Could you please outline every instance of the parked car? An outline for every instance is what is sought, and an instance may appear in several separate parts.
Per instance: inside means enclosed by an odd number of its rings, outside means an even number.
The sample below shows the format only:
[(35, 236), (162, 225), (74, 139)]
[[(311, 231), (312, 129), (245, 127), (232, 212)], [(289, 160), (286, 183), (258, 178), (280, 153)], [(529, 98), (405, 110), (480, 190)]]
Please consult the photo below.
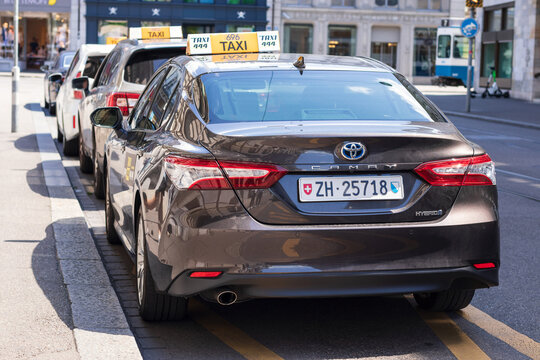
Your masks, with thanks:
[(56, 99), (59, 89), (63, 82), (66, 73), (71, 64), (75, 54), (75, 51), (63, 51), (56, 57), (52, 66), (45, 64), (40, 69), (45, 73), (44, 82), (44, 106), (49, 109), (51, 115), (56, 115)]
[[(127, 117), (147, 83), (157, 69), (170, 58), (185, 54), (186, 40), (154, 41), (130, 39), (119, 42), (102, 63), (97, 73), (90, 91), (79, 106), (78, 119), (80, 126), (80, 167), (83, 172), (94, 171), (94, 193), (97, 198), (103, 198), (104, 190), (103, 166), (104, 144), (111, 130), (105, 129), (94, 129), (90, 120), (90, 114), (97, 108), (107, 106), (117, 106), (121, 109), (123, 116)], [(72, 80), (80, 87), (84, 84), (87, 76)]]
[(278, 43), (273, 32), (250, 37), (240, 34), (216, 35), (216, 39), (188, 37), (189, 53), (200, 52), (206, 56), (183, 56), (170, 60), (153, 76), (126, 121), (119, 107), (98, 108), (91, 116), (96, 126), (113, 130), (107, 142), (104, 160), (106, 234), (110, 243), (122, 242), (136, 265), (139, 312), (145, 320), (176, 320), (184, 317), (189, 297), (198, 295), (225, 305), (256, 298), (331, 297), (413, 293), (418, 306), (433, 311), (453, 311), (468, 306), (476, 289), (498, 285), (499, 253), (499, 223), (494, 163), (482, 148), (466, 139), (444, 115), (396, 70), (371, 58), (287, 54), (204, 54), (204, 44), (220, 44), (219, 49), (258, 49), (249, 42)]
[[(78, 107), (85, 95), (84, 90), (73, 88), (71, 81), (82, 76), (88, 77), (89, 86), (91, 86), (94, 78), (101, 63), (105, 57), (114, 47), (114, 45), (83, 44), (76, 53), (70, 67), (65, 76), (65, 80), (58, 93), (56, 103), (57, 137), (58, 141), (63, 143), (63, 153), (66, 155), (77, 155), (79, 150), (79, 124), (77, 118)], [(92, 164), (86, 164), (86, 171), (92, 171)]]

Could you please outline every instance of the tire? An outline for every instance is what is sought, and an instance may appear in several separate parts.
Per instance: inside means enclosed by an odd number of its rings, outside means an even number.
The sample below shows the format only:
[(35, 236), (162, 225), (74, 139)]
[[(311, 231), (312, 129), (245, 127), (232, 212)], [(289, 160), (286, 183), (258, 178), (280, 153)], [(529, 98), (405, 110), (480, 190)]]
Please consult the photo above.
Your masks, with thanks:
[(46, 100), (46, 99), (44, 95), (44, 108), (47, 109), (49, 108), (49, 104)]
[(137, 220), (137, 230), (136, 234), (137, 240), (136, 266), (137, 288), (137, 296), (140, 316), (147, 321), (175, 321), (183, 319), (186, 316), (188, 300), (187, 298), (170, 296), (166, 294), (160, 294), (156, 292), (149, 266), (145, 236), (144, 225), (142, 219), (142, 211), (139, 209)]
[(114, 227), (114, 212), (111, 205), (110, 199), (111, 199), (110, 195), (109, 178), (106, 171), (105, 180), (105, 221), (106, 235), (107, 239), (110, 244), (120, 244), (120, 239)]
[(60, 127), (58, 121), (56, 121), (57, 127), (57, 139), (58, 143), (63, 143), (64, 138), (62, 132), (60, 131)]
[(487, 91), (486, 91), (482, 93), (482, 98), (486, 98), (487, 96)]
[(73, 139), (68, 141), (64, 135), (63, 140), (63, 154), (67, 156), (77, 156), (78, 154), (78, 138)]
[(49, 104), (49, 111), (50, 115), (56, 115), (56, 104)]
[(503, 95), (504, 98), (509, 98), (510, 96), (510, 95), (509, 91), (506, 91)]
[(462, 309), (469, 305), (474, 296), (475, 290), (465, 289), (451, 289), (445, 291), (430, 293), (414, 293), (414, 298), (420, 308), (431, 311), (435, 311), (439, 312), (444, 311), (454, 311)]
[(84, 146), (82, 134), (80, 128), (81, 130), (80, 124), (79, 126), (79, 132), (78, 139), (80, 170), (84, 173), (89, 174), (93, 172), (93, 166), (92, 159), (85, 154), (84, 150)]
[(95, 197), (102, 200), (105, 198), (104, 195), (104, 178), (102, 173), (100, 169), (99, 170), (98, 162), (96, 157), (94, 157), (94, 193)]

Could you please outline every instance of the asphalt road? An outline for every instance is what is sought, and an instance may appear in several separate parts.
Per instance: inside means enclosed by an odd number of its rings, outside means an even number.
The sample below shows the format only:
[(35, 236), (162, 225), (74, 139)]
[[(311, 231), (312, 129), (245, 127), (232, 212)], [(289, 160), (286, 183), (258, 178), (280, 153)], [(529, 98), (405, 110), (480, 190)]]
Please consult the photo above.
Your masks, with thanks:
[[(137, 316), (134, 268), (121, 246), (110, 246), (104, 238), (103, 202), (93, 198), (92, 177), (79, 172), (77, 159), (65, 158), (64, 164), (80, 201), (105, 264), (145, 359), (280, 359), (337, 359), (348, 358), (405, 359), (515, 359), (540, 358), (540, 328), (539, 324), (540, 298), (539, 252), (540, 222), (540, 131), (462, 118), (452, 118), (454, 122), (466, 137), (484, 147), (496, 163), (501, 223), (501, 245), (502, 261), (499, 287), (477, 291), (471, 306), (460, 312), (449, 314), (432, 314), (419, 311), (404, 296), (303, 300), (258, 300), (222, 307), (196, 299), (190, 303), (188, 320), (175, 323), (146, 323)], [(55, 130), (54, 117), (49, 117), (50, 126)]]

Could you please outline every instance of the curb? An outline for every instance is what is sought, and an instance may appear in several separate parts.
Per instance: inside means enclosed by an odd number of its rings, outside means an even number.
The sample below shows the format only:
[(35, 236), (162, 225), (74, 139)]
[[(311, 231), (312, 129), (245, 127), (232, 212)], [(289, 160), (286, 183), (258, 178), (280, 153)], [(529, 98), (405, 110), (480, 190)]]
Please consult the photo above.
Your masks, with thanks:
[(99, 359), (142, 359), (140, 351), (108, 276), (89, 230), (84, 214), (76, 197), (51, 135), (47, 122), (39, 105), (32, 104), (32, 116), (35, 127), (38, 146), (40, 153), (45, 181), (49, 194), (51, 205), (51, 217), (57, 255), (64, 284), (69, 296), (73, 321), (73, 333), (78, 352), (82, 360)]
[(474, 119), (479, 120), (499, 123), (509, 125), (517, 126), (526, 128), (530, 128), (540, 130), (540, 124), (535, 124), (524, 122), (506, 119), (494, 117), (465, 113), (452, 111), (442, 110), (444, 114), (448, 115)]

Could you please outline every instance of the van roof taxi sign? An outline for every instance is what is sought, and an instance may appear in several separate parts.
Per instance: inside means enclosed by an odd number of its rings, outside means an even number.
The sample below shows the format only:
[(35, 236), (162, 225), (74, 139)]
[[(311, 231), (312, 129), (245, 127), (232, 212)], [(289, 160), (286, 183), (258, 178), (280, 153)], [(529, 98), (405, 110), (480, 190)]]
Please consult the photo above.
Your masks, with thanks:
[(221, 33), (209, 34), (188, 34), (187, 55), (211, 55), (222, 54), (245, 53), (256, 53), (280, 51), (280, 46), (279, 35), (277, 31), (266, 31), (262, 32)]
[(160, 27), (137, 27), (129, 28), (129, 39), (146, 40), (152, 40), (175, 39), (183, 39), (182, 26), (162, 26)]

